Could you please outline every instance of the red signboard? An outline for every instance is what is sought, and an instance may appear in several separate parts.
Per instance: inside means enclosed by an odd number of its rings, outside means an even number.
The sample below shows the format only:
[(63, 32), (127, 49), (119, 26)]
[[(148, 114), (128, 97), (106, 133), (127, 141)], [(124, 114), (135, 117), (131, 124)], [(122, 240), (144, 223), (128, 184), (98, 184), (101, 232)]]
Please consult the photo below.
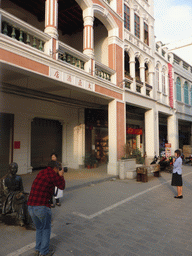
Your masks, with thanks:
[(165, 146), (165, 156), (167, 157), (171, 157), (171, 143), (166, 143)]
[(14, 149), (20, 149), (20, 141), (14, 141)]
[(169, 63), (168, 62), (168, 67), (169, 81), (169, 103), (171, 108), (173, 108), (173, 80), (172, 71), (173, 69), (171, 64)]
[(135, 128), (127, 127), (127, 134), (133, 134), (138, 135), (142, 135), (142, 129), (140, 128)]

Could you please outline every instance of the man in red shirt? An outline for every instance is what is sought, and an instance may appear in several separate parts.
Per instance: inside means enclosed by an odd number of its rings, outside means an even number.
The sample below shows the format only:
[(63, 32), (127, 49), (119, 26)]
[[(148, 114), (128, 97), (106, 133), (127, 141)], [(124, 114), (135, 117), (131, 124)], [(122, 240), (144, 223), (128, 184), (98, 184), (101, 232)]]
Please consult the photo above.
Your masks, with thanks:
[(56, 161), (51, 161), (46, 169), (41, 170), (33, 182), (31, 190), (27, 204), (28, 204), (28, 210), (31, 217), (36, 227), (36, 239), (35, 256), (44, 255), (49, 256), (53, 255), (53, 252), (49, 251), (50, 238), (51, 232), (51, 216), (50, 201), (53, 191), (53, 190), (56, 185), (59, 189), (64, 190), (65, 186), (65, 181), (63, 176), (64, 172), (62, 168), (60, 168), (60, 164)]

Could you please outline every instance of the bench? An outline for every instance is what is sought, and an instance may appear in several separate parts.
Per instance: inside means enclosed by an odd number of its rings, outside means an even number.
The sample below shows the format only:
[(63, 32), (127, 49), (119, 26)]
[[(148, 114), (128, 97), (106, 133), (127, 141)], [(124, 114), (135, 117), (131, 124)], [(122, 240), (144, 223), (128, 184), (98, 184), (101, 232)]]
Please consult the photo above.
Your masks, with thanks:
[(154, 177), (160, 177), (160, 165), (158, 164), (154, 164), (149, 166), (144, 165), (136, 168), (137, 177), (137, 181), (148, 182), (148, 175), (149, 173), (153, 173), (154, 175)]

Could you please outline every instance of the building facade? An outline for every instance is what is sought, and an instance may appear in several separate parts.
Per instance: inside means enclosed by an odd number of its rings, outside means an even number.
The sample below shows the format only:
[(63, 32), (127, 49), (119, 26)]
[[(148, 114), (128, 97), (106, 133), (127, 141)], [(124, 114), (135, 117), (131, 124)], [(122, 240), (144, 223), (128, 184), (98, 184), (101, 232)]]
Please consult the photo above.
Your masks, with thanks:
[[(8, 164), (13, 160), (19, 164), (19, 174), (29, 173), (35, 168), (41, 168), (46, 165), (52, 152), (57, 153), (60, 161), (65, 165), (72, 168), (78, 168), (84, 166), (84, 158), (86, 154), (94, 154), (100, 163), (108, 163), (108, 174), (118, 174), (118, 161), (124, 154), (125, 143), (132, 149), (138, 149), (150, 159), (159, 154), (166, 141), (171, 142), (172, 150), (189, 141), (179, 142), (179, 132), (187, 122), (187, 127), (191, 126), (191, 72), (189, 67), (183, 69), (174, 60), (174, 55), (160, 43), (155, 44), (154, 29), (155, 22), (153, 8), (153, 0), (59, 0), (29, 0), (25, 2), (20, 0), (1, 0), (0, 19), (0, 78), (0, 141), (1, 177), (6, 173)], [(177, 95), (176, 75), (183, 81), (185, 76), (188, 87), (188, 103), (186, 84), (184, 86), (182, 100), (178, 102)]]

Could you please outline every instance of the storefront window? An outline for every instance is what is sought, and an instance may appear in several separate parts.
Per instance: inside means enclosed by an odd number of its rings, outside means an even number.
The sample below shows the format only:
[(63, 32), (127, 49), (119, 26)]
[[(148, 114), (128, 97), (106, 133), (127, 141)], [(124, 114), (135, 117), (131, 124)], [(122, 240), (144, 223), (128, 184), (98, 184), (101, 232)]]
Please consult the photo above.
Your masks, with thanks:
[(140, 149), (138, 150), (142, 151), (142, 146), (143, 148), (142, 141), (143, 130), (140, 126), (136, 125), (129, 125), (128, 127), (127, 125), (126, 134), (127, 134), (126, 139), (127, 144), (126, 151), (127, 156), (132, 155), (133, 150)]

